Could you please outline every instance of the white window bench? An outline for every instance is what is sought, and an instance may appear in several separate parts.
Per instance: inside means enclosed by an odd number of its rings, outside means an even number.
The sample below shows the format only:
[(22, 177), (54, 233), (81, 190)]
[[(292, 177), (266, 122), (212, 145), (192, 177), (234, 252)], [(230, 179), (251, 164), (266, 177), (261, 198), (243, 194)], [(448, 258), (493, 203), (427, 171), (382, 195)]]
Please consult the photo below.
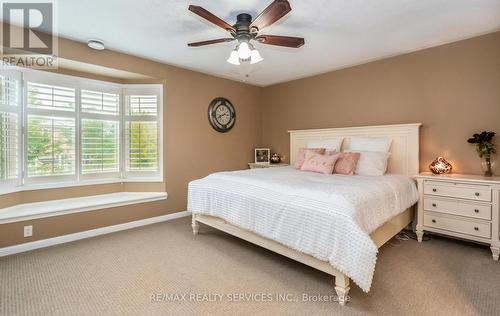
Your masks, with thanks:
[(54, 200), (42, 202), (22, 204), (2, 209), (0, 209), (0, 224), (4, 224), (29, 220), (90, 211), (149, 202), (163, 200), (167, 199), (167, 192), (119, 192), (108, 194), (98, 195), (66, 199)]

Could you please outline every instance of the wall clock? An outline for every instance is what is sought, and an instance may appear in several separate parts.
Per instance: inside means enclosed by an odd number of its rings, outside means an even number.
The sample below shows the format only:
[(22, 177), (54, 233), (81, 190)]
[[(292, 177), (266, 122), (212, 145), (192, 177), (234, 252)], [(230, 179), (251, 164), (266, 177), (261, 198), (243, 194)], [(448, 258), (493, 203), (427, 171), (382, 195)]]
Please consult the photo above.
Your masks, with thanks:
[(219, 97), (213, 100), (209, 105), (208, 110), (208, 118), (210, 123), (215, 130), (222, 133), (228, 132), (235, 125), (236, 115), (234, 107), (230, 101), (225, 98)]

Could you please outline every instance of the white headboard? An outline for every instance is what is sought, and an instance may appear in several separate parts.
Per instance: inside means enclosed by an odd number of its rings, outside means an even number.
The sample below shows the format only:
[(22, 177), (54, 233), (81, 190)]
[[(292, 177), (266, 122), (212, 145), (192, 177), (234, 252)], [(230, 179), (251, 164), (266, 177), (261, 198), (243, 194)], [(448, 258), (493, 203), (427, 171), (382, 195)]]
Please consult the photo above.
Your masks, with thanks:
[(350, 137), (388, 137), (392, 139), (392, 144), (390, 149), (391, 155), (389, 159), (388, 169), (388, 173), (399, 174), (413, 176), (419, 174), (419, 132), (420, 123), (413, 124), (389, 125), (358, 127), (320, 129), (298, 130), (289, 131), (290, 135), (290, 161), (292, 166), (297, 157), (299, 149), (306, 146), (308, 141), (315, 140), (322, 140), (331, 138), (344, 137), (342, 146), (342, 150), (349, 150)]

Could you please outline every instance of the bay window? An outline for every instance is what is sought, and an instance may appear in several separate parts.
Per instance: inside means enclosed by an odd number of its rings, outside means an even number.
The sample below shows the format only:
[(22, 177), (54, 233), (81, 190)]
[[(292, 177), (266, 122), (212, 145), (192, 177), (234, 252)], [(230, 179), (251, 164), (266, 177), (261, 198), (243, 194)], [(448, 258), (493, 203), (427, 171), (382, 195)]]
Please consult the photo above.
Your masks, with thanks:
[(107, 182), (144, 181), (162, 181), (162, 86), (153, 84), (143, 85), (131, 85), (117, 84), (31, 70), (8, 71), (2, 70), (0, 76), (0, 191), (14, 191), (18, 189), (48, 186), (52, 187)]

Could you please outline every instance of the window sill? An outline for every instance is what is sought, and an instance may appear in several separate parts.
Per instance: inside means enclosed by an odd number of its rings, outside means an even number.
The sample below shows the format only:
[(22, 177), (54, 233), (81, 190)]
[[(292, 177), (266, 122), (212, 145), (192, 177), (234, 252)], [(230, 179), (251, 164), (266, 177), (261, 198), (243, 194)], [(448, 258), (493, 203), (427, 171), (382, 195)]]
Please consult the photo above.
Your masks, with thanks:
[(96, 185), (108, 184), (125, 183), (161, 183), (165, 180), (158, 178), (131, 178), (125, 179), (121, 178), (119, 179), (106, 179), (84, 180), (77, 183), (72, 181), (55, 183), (31, 184), (26, 184), (21, 186), (17, 186), (1, 189), (0, 190), (0, 196), (2, 195), (19, 192), (35, 190), (54, 189), (66, 188), (83, 186)]
[(63, 215), (75, 213), (85, 212), (103, 209), (155, 201), (166, 200), (168, 195), (166, 192), (119, 192), (109, 194), (97, 195), (77, 198), (54, 200), (42, 202), (22, 204), (2, 209), (0, 209), (0, 224), (4, 224), (29, 220)]

